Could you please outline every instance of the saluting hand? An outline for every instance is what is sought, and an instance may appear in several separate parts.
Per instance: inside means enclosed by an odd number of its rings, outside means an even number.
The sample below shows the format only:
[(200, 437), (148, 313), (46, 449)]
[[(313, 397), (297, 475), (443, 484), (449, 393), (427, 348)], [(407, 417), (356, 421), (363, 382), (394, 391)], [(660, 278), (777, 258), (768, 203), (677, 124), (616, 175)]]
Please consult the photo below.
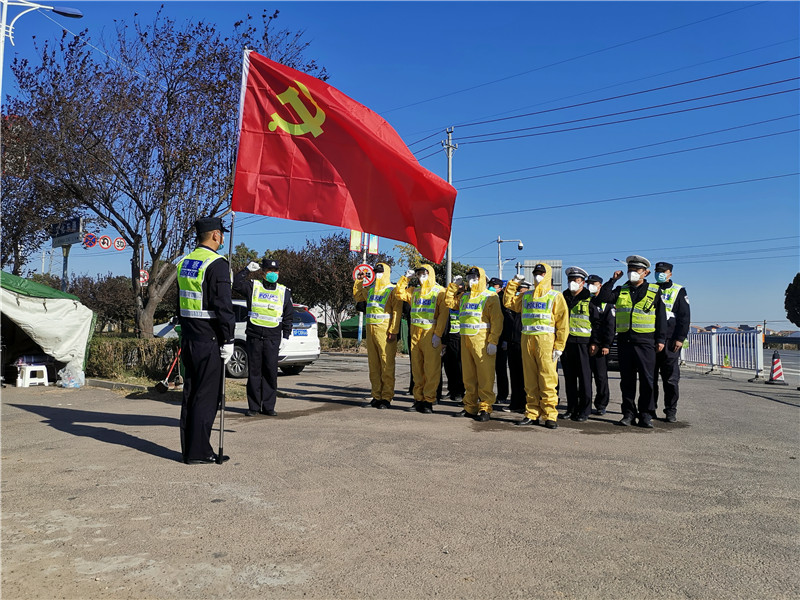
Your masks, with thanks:
[(614, 272), (612, 276), (612, 280), (616, 281), (622, 278), (623, 274), (623, 271), (619, 270), (618, 270)]

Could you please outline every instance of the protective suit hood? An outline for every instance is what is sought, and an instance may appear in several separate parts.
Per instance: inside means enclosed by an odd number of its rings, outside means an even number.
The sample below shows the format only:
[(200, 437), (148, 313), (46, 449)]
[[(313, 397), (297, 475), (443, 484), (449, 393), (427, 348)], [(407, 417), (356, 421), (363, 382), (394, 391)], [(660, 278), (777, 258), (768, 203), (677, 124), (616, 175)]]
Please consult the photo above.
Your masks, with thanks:
[(487, 289), (487, 280), (486, 275), (484, 269), (477, 266), (474, 266), (469, 269), (477, 269), (479, 273), (479, 282), (477, 288), (469, 288), (470, 297), (473, 298), (479, 295)]
[[(545, 263), (540, 263), (544, 266), (545, 270), (542, 281), (536, 285), (533, 295), (535, 297), (540, 297), (549, 292), (552, 288), (552, 269), (550, 265)], [(530, 283), (535, 283), (535, 280)]]
[(375, 291), (377, 293), (381, 293), (387, 286), (391, 284), (391, 268), (388, 264), (384, 263), (379, 263), (377, 264), (382, 265), (384, 270), (383, 273), (376, 273), (376, 279), (374, 283)]
[(435, 278), (435, 272), (432, 266), (428, 264), (424, 264), (416, 269), (424, 269), (428, 272), (428, 277), (426, 281), (420, 285), (421, 291), (423, 294), (427, 294), (433, 287), (436, 283)]

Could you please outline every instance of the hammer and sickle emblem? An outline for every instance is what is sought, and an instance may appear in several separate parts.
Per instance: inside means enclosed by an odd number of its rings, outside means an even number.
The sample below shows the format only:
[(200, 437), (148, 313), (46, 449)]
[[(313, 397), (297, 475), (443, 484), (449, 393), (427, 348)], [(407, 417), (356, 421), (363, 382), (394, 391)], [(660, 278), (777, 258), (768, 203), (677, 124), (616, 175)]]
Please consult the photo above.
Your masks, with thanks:
[(291, 86), (284, 92), (276, 96), (283, 105), (290, 104), (302, 121), (301, 123), (292, 123), (285, 120), (276, 113), (271, 114), (271, 121), (268, 129), (273, 132), (279, 127), (286, 132), (292, 135), (302, 135), (311, 132), (315, 138), (324, 132), (320, 126), (324, 123), (326, 115), (313, 99), (307, 87), (298, 81), (295, 81), (300, 90), (316, 109), (316, 114), (312, 116), (301, 99), (297, 88)]

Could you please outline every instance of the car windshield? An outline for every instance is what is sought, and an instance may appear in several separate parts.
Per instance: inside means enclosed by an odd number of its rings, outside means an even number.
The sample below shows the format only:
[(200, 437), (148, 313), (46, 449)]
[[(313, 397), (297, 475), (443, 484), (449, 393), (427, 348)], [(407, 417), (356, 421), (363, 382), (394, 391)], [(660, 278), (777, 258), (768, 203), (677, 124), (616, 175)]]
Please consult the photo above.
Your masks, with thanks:
[(293, 328), (309, 328), (313, 326), (316, 322), (315, 317), (311, 313), (304, 309), (295, 308), (293, 315)]

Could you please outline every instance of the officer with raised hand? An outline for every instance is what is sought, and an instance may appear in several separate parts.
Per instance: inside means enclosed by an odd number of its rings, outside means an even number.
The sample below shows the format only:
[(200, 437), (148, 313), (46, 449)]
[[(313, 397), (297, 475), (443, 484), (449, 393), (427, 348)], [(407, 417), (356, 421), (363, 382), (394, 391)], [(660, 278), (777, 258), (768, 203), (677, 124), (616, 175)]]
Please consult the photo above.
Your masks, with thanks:
[[(414, 383), (413, 390), (414, 403), (411, 409), (428, 414), (433, 412), (433, 405), (437, 400), (437, 391), (440, 386), (442, 365), (442, 337), (447, 326), (449, 311), (444, 302), (446, 289), (436, 283), (433, 266), (425, 264), (415, 269), (410, 269), (398, 281), (395, 291), (397, 298), (410, 304), (410, 349), (412, 373)], [(416, 275), (419, 286), (408, 287), (409, 281)]]
[[(277, 377), (279, 355), (292, 333), (292, 325), (294, 309), (290, 289), (278, 282), (279, 274), (279, 263), (271, 259), (264, 259), (261, 264), (251, 262), (234, 277), (233, 288), (247, 299), (248, 317), (246, 328), (246, 347), (248, 359), (248, 374), (247, 389), (248, 409), (244, 415), (251, 417), (259, 414), (276, 417)], [(264, 277), (251, 280), (248, 276), (260, 271)]]
[(591, 410), (591, 382), (590, 349), (592, 333), (592, 323), (599, 319), (599, 308), (591, 303), (591, 293), (584, 287), (588, 273), (580, 267), (574, 266), (566, 269), (565, 273), (569, 282), (568, 289), (562, 292), (569, 311), (569, 335), (561, 361), (567, 398), (567, 410), (560, 418), (581, 422), (587, 421)]
[(591, 313), (597, 321), (592, 323), (592, 336), (590, 342), (590, 365), (594, 379), (595, 389), (594, 404), (595, 408), (591, 413), (597, 415), (605, 415), (610, 399), (608, 380), (608, 357), (615, 335), (614, 305), (597, 301), (597, 295), (603, 282), (602, 278), (595, 274), (590, 274), (586, 281), (589, 291), (592, 296), (591, 302), (598, 310)]
[(211, 447), (210, 436), (217, 410), (220, 405), (225, 365), (233, 355), (235, 320), (231, 298), (230, 270), (226, 258), (217, 252), (224, 246), (224, 232), (228, 231), (217, 216), (197, 219), (195, 226), (199, 246), (177, 263), (177, 281), (179, 289), (179, 320), (181, 327), (181, 351), (185, 372), (180, 422), (182, 454), (185, 464), (208, 464), (227, 461), (229, 456), (218, 457)]
[(501, 307), (504, 319), (503, 330), (499, 340), (495, 366), (495, 376), (497, 392), (496, 397), (496, 404), (507, 404), (510, 392), (509, 385), (509, 373), (508, 346), (512, 335), (515, 321), (515, 313), (504, 307), (502, 304), (503, 295), (505, 286), (503, 281), (499, 278), (494, 277), (489, 280), (489, 291), (495, 292), (500, 299)]
[(462, 375), (461, 356), (460, 325), (458, 310), (448, 308), (448, 327), (446, 327), (442, 338), (442, 342), (445, 347), (445, 351), (442, 358), (444, 370), (447, 380), (447, 389), (449, 400), (456, 402), (460, 402), (464, 395), (465, 391)]
[(455, 416), (473, 418), (478, 421), (488, 421), (496, 398), (494, 391), (495, 361), (499, 339), (503, 325), (503, 317), (498, 296), (487, 289), (487, 280), (483, 269), (473, 265), (466, 274), (466, 286), (463, 287), (461, 278), (457, 277), (447, 287), (445, 301), (449, 308), (459, 310), (462, 368), (463, 381), (465, 386), (464, 409)]
[[(628, 427), (637, 419), (640, 427), (653, 428), (652, 419), (655, 414), (653, 390), (653, 378), (655, 370), (656, 353), (662, 351), (666, 342), (667, 326), (666, 312), (658, 284), (649, 284), (646, 279), (651, 265), (647, 259), (638, 255), (627, 256), (628, 281), (620, 287), (613, 288), (614, 283), (624, 275), (622, 271), (615, 271), (611, 279), (602, 286), (597, 297), (598, 301), (613, 303), (615, 308), (617, 343), (620, 367), (620, 386), (622, 397), (622, 418), (617, 424)], [(638, 404), (636, 399), (637, 379), (639, 391)]]
[(517, 295), (517, 289), (524, 277), (518, 275), (508, 282), (504, 296), (505, 306), (521, 314), (522, 328), (522, 355), (526, 396), (525, 417), (515, 424), (521, 426), (539, 424), (540, 415), (545, 418), (544, 426), (549, 429), (557, 429), (558, 407), (557, 387), (558, 383), (557, 363), (563, 352), (569, 333), (569, 323), (568, 310), (563, 295), (552, 289), (552, 271), (550, 265), (540, 262), (533, 269), (534, 287), (526, 293)]
[(395, 365), (398, 337), (401, 324), (403, 302), (395, 296), (395, 285), (391, 283), (391, 267), (385, 263), (378, 263), (374, 268), (375, 280), (368, 288), (363, 285), (363, 275), (359, 273), (353, 287), (354, 301), (366, 301), (366, 321), (369, 374), (372, 397), (369, 405), (379, 409), (389, 409), (394, 396), (395, 378)]
[(663, 383), (664, 391), (664, 412), (666, 421), (672, 423), (676, 422), (677, 406), (679, 395), (680, 363), (680, 352), (684, 341), (688, 335), (691, 321), (689, 301), (686, 289), (682, 286), (671, 281), (673, 265), (667, 262), (659, 262), (655, 264), (656, 280), (661, 290), (661, 296), (665, 306), (667, 319), (667, 330), (666, 343), (664, 349), (656, 354), (656, 367), (654, 377), (654, 411), (658, 407), (658, 379), (660, 374)]

